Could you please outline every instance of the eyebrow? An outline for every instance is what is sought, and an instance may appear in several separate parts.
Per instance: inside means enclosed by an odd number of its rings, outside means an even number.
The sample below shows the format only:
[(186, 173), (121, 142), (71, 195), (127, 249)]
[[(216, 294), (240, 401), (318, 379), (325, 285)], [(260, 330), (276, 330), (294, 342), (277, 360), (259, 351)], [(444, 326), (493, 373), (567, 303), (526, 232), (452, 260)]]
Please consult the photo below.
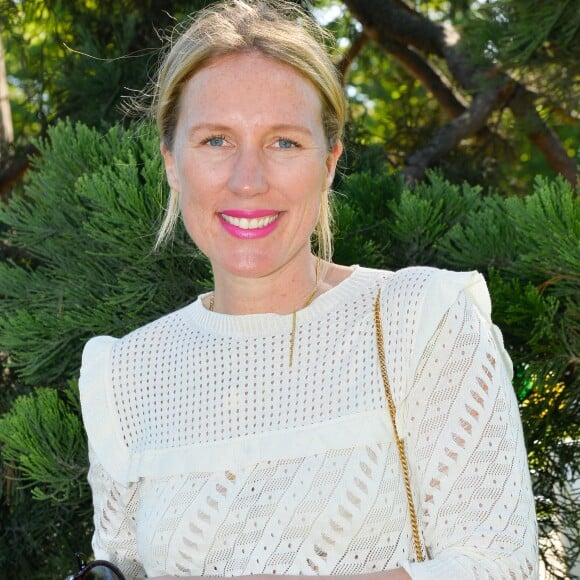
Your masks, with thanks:
[[(189, 129), (188, 133), (190, 136), (202, 131), (208, 131), (220, 133), (227, 133), (231, 131), (231, 127), (217, 123), (200, 123), (194, 125)], [(274, 133), (297, 132), (305, 135), (306, 136), (312, 136), (312, 131), (306, 127), (301, 125), (287, 124), (284, 123), (280, 124), (274, 125), (268, 129)]]

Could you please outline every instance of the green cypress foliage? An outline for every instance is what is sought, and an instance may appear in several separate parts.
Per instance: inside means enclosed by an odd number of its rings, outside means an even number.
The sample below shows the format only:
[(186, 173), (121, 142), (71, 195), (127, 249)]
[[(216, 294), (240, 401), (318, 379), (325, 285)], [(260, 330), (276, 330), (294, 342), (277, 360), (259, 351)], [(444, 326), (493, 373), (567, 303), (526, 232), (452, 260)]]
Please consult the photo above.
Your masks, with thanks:
[[(0, 422), (3, 492), (0, 534), (0, 567), (14, 577), (44, 578), (64, 576), (75, 549), (90, 550), (91, 502), (85, 479), (87, 460), (75, 385), (82, 347), (88, 338), (101, 333), (119, 336), (188, 302), (212, 284), (207, 260), (193, 247), (180, 225), (173, 242), (155, 254), (152, 248), (166, 193), (157, 139), (152, 128), (142, 124), (126, 129), (115, 127), (104, 135), (84, 126), (62, 122), (50, 131), (23, 194), (0, 210), (0, 224), (7, 232), (7, 242), (26, 257), (0, 264), (0, 351), (10, 355), (23, 397), (10, 401)], [(482, 271), (490, 284), (495, 316), (516, 367), (514, 386), (520, 400), (543, 537), (554, 529), (565, 531), (571, 544), (561, 559), (571, 565), (580, 550), (580, 538), (576, 523), (578, 499), (567, 484), (578, 479), (580, 469), (577, 368), (579, 335), (580, 209), (577, 195), (564, 180), (537, 179), (533, 192), (522, 198), (511, 198), (466, 185), (453, 185), (434, 172), (427, 182), (411, 188), (374, 162), (364, 169), (343, 177), (336, 196), (336, 261), (391, 269), (418, 264)]]
[[(7, 233), (6, 242), (25, 256), (18, 261), (0, 262), (0, 351), (8, 353), (19, 384), (13, 390), (14, 394), (30, 392), (36, 386), (53, 386), (56, 390), (37, 389), (29, 396), (16, 400), (1, 423), (3, 502), (0, 512), (0, 567), (9, 577), (62, 578), (74, 562), (74, 551), (90, 552), (89, 536), (92, 525), (91, 502), (85, 475), (87, 460), (78, 404), (68, 382), (77, 378), (82, 348), (87, 339), (98, 334), (123, 335), (138, 326), (192, 300), (211, 281), (207, 261), (192, 246), (181, 227), (172, 243), (158, 253), (151, 252), (166, 193), (157, 140), (151, 128), (143, 125), (127, 131), (115, 126), (104, 135), (83, 125), (64, 122), (51, 129), (47, 140), (38, 144), (40, 151), (22, 196), (15, 196), (7, 207), (0, 208), (0, 222)], [(8, 397), (2, 397), (3, 405), (9, 406)]]
[(86, 462), (87, 450), (77, 403), (79, 397), (70, 397), (66, 403), (55, 389), (42, 388), (36, 390), (34, 396), (21, 396), (14, 401), (11, 411), (0, 418), (0, 440), (3, 444), (2, 452), (4, 460), (17, 466), (22, 480), (28, 482), (34, 499), (52, 501), (56, 503), (71, 502), (86, 496), (87, 490), (85, 462)]
[(163, 202), (162, 171), (157, 141), (149, 127), (141, 126), (135, 130), (112, 129), (104, 135), (83, 125), (64, 122), (48, 132), (50, 140), (39, 144), (40, 153), (23, 196), (15, 198), (0, 214), (0, 221), (10, 228), (9, 243), (27, 251), (29, 263), (0, 263), (0, 293), (4, 300), (0, 322), (0, 345), (13, 355), (13, 364), (21, 380), (32, 385), (58, 384), (77, 373), (82, 345), (91, 336), (102, 333), (120, 335), (193, 299), (209, 279), (208, 261), (193, 249), (181, 230), (173, 244), (160, 253), (152, 253), (152, 247)]
[(0, 439), (2, 454), (1, 476), (5, 485), (5, 494), (0, 533), (0, 567), (7, 577), (22, 578), (63, 578), (65, 572), (73, 567), (75, 550), (89, 550), (92, 528), (92, 518), (89, 487), (87, 481), (87, 447), (81, 421), (76, 383), (72, 382), (60, 393), (52, 388), (38, 388), (33, 395), (18, 396), (9, 412), (0, 417)]

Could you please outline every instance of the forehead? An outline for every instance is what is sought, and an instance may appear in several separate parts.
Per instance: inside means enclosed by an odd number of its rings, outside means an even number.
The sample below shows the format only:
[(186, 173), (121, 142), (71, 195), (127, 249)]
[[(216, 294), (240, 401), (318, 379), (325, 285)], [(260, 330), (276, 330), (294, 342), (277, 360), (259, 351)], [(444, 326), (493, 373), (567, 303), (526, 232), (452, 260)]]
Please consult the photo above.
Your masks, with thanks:
[(213, 111), (217, 114), (236, 114), (255, 115), (283, 117), (289, 120), (295, 117), (313, 116), (320, 122), (322, 107), (320, 94), (313, 84), (297, 70), (289, 65), (255, 51), (246, 53), (240, 53), (219, 57), (198, 71), (187, 81), (180, 99), (182, 112), (189, 115), (197, 113), (206, 115)]

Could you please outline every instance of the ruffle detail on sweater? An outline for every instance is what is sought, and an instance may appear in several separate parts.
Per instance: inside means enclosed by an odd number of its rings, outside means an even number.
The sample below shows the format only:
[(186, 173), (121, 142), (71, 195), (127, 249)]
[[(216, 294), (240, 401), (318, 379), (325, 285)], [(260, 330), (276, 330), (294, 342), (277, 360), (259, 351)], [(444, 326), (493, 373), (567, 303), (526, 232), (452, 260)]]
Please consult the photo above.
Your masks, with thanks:
[[(265, 461), (274, 461), (315, 455), (333, 449), (345, 449), (394, 441), (391, 425), (384, 409), (350, 415), (333, 420), (290, 429), (264, 432), (259, 434), (214, 442), (180, 447), (149, 449), (137, 452), (122, 444), (123, 438), (114, 402), (107, 396), (111, 390), (106, 387), (106, 377), (110, 353), (116, 339), (109, 337), (97, 337), (88, 342), (83, 355), (83, 369), (80, 382), (83, 417), (90, 444), (99, 460), (112, 478), (124, 485), (146, 478), (152, 479), (175, 476), (184, 473), (235, 470)], [(102, 417), (108, 417), (104, 429)]]
[(491, 300), (485, 279), (482, 274), (476, 271), (456, 272), (440, 269), (430, 269), (433, 273), (433, 278), (426, 292), (418, 326), (416, 334), (417, 339), (413, 349), (413, 355), (410, 367), (413, 375), (423, 354), (427, 344), (435, 332), (447, 310), (455, 303), (461, 293), (465, 293), (470, 302), (474, 305), (479, 313), (490, 328), (505, 363), (510, 371), (513, 372), (511, 360), (504, 347), (502, 335), (498, 327), (493, 324), (491, 319), (492, 309)]

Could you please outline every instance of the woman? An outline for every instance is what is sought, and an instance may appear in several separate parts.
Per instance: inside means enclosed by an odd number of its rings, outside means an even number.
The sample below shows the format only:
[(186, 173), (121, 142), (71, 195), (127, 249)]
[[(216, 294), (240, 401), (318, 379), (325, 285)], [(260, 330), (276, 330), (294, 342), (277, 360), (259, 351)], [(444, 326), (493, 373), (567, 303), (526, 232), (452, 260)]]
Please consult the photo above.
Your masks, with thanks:
[[(118, 339), (98, 337), (86, 344), (81, 375), (83, 414), (90, 445), (90, 479), (95, 507), (94, 556), (114, 562), (129, 578), (268, 575), (375, 575), (379, 578), (532, 578), (536, 576), (536, 535), (534, 507), (517, 405), (510, 382), (511, 366), (498, 330), (491, 324), (489, 298), (481, 275), (419, 268), (390, 272), (331, 264), (328, 195), (342, 149), (345, 104), (339, 80), (314, 25), (287, 5), (233, 1), (202, 11), (173, 45), (159, 72), (156, 111), (163, 157), (172, 195), (160, 238), (167, 238), (179, 211), (190, 236), (211, 262), (216, 288), (184, 308)], [(376, 340), (381, 333), (396, 424), (391, 424)], [(405, 443), (406, 455), (400, 456), (394, 428)], [(318, 257), (310, 249), (313, 231), (317, 237)], [(415, 535), (411, 521), (413, 509), (419, 526)], [(414, 550), (427, 552), (424, 563)], [(400, 463), (408, 458), (407, 477)]]

